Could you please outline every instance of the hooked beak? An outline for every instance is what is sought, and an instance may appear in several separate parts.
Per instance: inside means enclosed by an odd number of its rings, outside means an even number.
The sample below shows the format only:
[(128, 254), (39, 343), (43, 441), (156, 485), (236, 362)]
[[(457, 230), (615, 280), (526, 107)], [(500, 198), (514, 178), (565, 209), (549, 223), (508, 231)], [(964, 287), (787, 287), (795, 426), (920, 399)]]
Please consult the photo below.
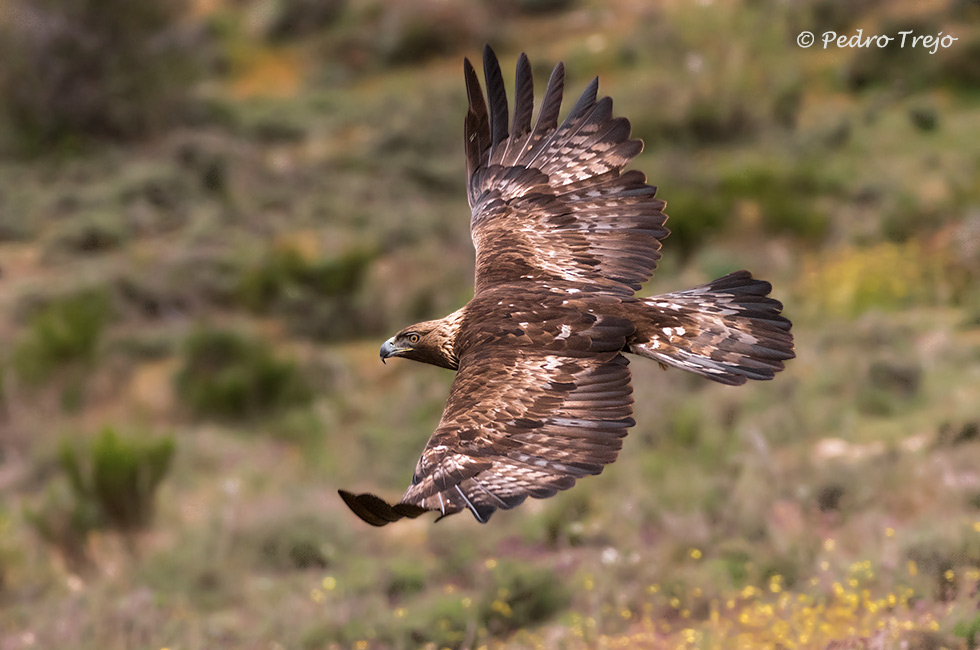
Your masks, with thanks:
[(380, 358), (384, 364), (385, 360), (397, 354), (401, 350), (394, 345), (394, 336), (383, 343), (380, 350)]

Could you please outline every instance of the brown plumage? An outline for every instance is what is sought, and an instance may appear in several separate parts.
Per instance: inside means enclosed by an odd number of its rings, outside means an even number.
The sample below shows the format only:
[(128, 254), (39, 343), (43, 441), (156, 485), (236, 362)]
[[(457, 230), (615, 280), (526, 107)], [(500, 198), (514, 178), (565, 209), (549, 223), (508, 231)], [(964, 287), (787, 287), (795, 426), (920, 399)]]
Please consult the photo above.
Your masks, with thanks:
[(693, 289), (644, 298), (633, 293), (651, 276), (660, 257), (660, 240), (666, 237), (664, 205), (640, 171), (623, 169), (643, 149), (640, 140), (630, 140), (630, 123), (624, 118), (613, 118), (611, 98), (596, 99), (597, 80), (592, 81), (560, 126), (558, 120), (565, 71), (559, 62), (551, 75), (537, 119), (532, 125), (533, 86), (528, 58), (522, 54), (517, 65), (514, 120), (509, 119), (506, 93), (496, 56), (488, 46), (483, 53), (487, 98), (468, 59), (463, 63), (469, 106), (464, 125), (472, 238), (476, 249), (475, 296), (465, 307), (442, 319), (409, 326), (383, 344), (381, 358), (401, 356), (458, 371), (441, 420), (419, 459), (411, 484), (399, 502), (393, 505), (373, 495), (339, 492), (347, 505), (365, 521), (376, 526), (435, 510), (444, 516), (467, 509), (482, 523), (498, 508), (513, 508), (529, 497), (545, 498), (572, 486), (576, 479), (601, 472), (604, 465), (614, 461), (633, 418), (627, 351), (728, 384), (772, 378), (794, 354), (790, 322), (779, 314), (783, 305), (767, 296), (772, 286), (742, 270)]

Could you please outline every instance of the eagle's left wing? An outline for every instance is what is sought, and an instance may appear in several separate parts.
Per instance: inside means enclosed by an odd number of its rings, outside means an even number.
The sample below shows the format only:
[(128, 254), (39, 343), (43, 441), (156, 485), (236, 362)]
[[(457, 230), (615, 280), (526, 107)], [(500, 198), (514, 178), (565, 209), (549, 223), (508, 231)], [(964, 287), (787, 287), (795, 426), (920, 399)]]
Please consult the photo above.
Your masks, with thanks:
[(474, 69), (468, 60), (463, 64), (469, 107), (464, 124), (472, 239), (476, 250), (476, 294), (502, 284), (529, 283), (553, 287), (599, 290), (628, 297), (652, 274), (660, 257), (660, 240), (666, 236), (664, 205), (641, 171), (624, 169), (642, 149), (642, 141), (630, 138), (630, 121), (612, 117), (612, 99), (597, 99), (597, 79), (588, 86), (562, 123), (557, 123), (564, 88), (564, 67), (559, 63), (552, 73), (536, 120), (532, 127), (533, 85), (528, 58), (522, 54), (517, 65), (514, 116), (510, 122), (507, 97), (497, 58), (488, 46), (484, 52), (484, 70), (487, 87), (486, 100)]
[(389, 504), (375, 495), (340, 493), (352, 510), (367, 522), (377, 526), (432, 510), (447, 515), (469, 509), (479, 522), (485, 522), (497, 508), (512, 509), (529, 497), (545, 498), (572, 486), (576, 479), (601, 472), (604, 465), (615, 461), (628, 427), (634, 425), (628, 360), (617, 352), (577, 353), (488, 345), (463, 358), (440, 423), (423, 452), (408, 490), (398, 504)]

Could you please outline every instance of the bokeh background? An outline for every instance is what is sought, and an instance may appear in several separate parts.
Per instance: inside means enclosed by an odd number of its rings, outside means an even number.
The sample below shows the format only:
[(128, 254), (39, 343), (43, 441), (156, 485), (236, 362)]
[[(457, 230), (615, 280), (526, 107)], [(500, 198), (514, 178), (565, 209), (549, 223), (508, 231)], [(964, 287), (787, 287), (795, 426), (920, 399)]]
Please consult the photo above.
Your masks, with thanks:
[[(975, 0), (763, 1), (434, 0), (394, 3), (372, 0), (6, 0), (0, 14), (0, 648), (159, 649), (479, 648), (977, 648), (980, 635), (980, 6)], [(467, 515), (372, 529), (348, 512), (335, 493), (341, 487), (398, 497), (441, 411), (453, 373), (407, 361), (379, 364), (378, 345), (406, 323), (444, 315), (471, 297), (473, 262), (464, 189), (462, 56), (478, 60), (485, 41), (495, 46), (510, 86), (517, 54), (528, 52), (541, 90), (553, 63), (567, 63), (567, 106), (594, 75), (647, 146), (635, 164), (661, 189), (673, 232), (648, 294), (683, 288), (744, 267), (769, 280), (795, 326), (798, 356), (775, 381), (730, 388), (638, 359), (633, 364), (637, 422), (616, 465), (556, 497), (497, 514), (483, 527)], [(821, 48), (821, 33), (857, 34), (951, 35), (959, 39), (946, 48)], [(816, 33), (819, 43), (804, 50), (795, 41), (803, 29)]]

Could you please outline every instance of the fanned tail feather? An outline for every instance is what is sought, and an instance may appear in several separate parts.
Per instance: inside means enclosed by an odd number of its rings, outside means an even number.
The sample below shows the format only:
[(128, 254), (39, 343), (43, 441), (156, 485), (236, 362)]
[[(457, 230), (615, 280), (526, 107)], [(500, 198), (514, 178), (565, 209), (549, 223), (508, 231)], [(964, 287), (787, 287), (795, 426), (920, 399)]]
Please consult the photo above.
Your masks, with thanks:
[(722, 383), (734, 385), (745, 383), (747, 379), (768, 380), (784, 367), (783, 362), (795, 357), (790, 321), (781, 315), (782, 303), (767, 296), (772, 288), (770, 283), (755, 279), (746, 271), (738, 271), (696, 288), (640, 299), (641, 309), (633, 316), (638, 330), (629, 347), (630, 352), (656, 360), (664, 364), (690, 371)]

